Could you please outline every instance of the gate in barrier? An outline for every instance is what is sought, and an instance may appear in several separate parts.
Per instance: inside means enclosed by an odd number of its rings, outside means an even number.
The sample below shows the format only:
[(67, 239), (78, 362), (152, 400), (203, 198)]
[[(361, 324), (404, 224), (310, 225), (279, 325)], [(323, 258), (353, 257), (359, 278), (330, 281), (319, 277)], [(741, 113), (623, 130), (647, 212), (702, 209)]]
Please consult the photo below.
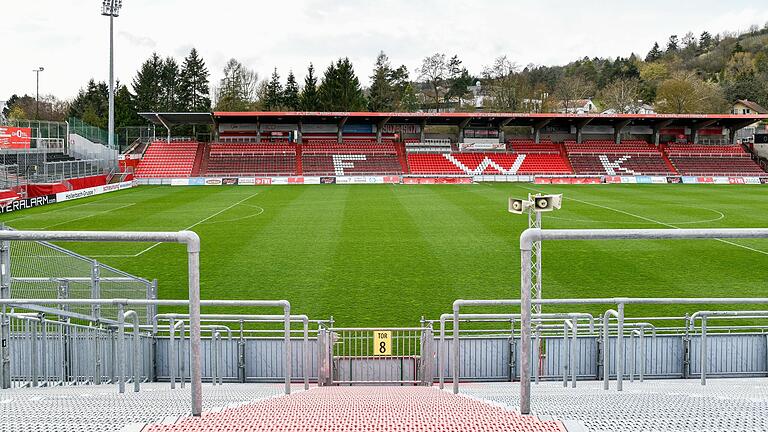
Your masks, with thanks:
[(320, 385), (431, 385), (434, 379), (436, 346), (431, 325), (421, 327), (405, 328), (335, 328), (321, 329), (318, 337), (320, 349)]

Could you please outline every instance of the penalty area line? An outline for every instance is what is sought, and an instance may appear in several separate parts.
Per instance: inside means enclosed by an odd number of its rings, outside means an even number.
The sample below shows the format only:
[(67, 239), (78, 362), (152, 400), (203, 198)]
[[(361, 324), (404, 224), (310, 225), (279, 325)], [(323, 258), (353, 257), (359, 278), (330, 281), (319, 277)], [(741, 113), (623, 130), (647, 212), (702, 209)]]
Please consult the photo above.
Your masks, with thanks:
[[(257, 192), (223, 209), (218, 211), (195, 223), (181, 230), (189, 230), (197, 226), (202, 224), (211, 219), (241, 204), (258, 195), (259, 193)], [(133, 255), (95, 255), (91, 257), (98, 258), (134, 258), (138, 257), (160, 245), (161, 243), (158, 242)]]

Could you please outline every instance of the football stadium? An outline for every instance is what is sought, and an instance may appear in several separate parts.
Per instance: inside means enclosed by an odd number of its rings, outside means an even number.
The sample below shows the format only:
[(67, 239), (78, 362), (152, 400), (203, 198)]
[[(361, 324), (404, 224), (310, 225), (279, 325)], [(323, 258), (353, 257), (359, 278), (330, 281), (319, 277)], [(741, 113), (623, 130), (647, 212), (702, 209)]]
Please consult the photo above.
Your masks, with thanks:
[[(654, 101), (636, 109), (571, 110), (567, 102), (545, 109), (549, 95), (506, 110), (495, 107), (504, 92), (444, 97), (412, 80), (423, 100), (420, 107), (376, 106), (376, 77), (363, 93), (369, 105), (290, 105), (287, 84), (279, 106), (268, 105), (273, 82), (264, 82), (264, 94), (238, 109), (226, 105), (225, 78), (204, 106), (141, 104), (141, 72), (129, 88), (114, 86), (111, 66), (109, 85), (103, 84), (104, 125), (77, 105), (88, 101), (87, 89), (70, 103), (67, 120), (19, 117), (42, 102), (26, 106), (23, 96), (9, 101), (0, 121), (0, 431), (304, 431), (327, 432), (422, 431), (768, 431), (768, 111), (744, 97), (726, 112), (649, 112), (664, 106), (662, 84)], [(102, 12), (114, 26), (123, 2), (104, 0)], [(671, 49), (636, 62), (643, 67), (677, 54)], [(122, 88), (132, 97), (133, 121), (122, 110)], [(739, 36), (733, 56), (750, 52), (750, 38)], [(596, 102), (609, 106), (609, 90), (594, 88)], [(502, 87), (504, 79), (486, 74), (483, 79)], [(461, 88), (480, 93), (481, 81)], [(343, 61), (328, 67), (342, 76)], [(164, 88), (156, 87), (157, 100), (167, 97)], [(180, 80), (192, 69), (186, 60)], [(44, 98), (43, 111), (56, 108)]]

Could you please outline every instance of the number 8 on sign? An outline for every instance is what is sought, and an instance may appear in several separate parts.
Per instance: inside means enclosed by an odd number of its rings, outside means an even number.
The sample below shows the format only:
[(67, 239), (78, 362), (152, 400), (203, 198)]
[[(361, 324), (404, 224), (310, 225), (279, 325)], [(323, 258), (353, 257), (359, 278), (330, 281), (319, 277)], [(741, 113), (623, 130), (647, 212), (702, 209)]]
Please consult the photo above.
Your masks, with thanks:
[(374, 356), (391, 356), (392, 346), (392, 331), (374, 331), (373, 346), (373, 352)]

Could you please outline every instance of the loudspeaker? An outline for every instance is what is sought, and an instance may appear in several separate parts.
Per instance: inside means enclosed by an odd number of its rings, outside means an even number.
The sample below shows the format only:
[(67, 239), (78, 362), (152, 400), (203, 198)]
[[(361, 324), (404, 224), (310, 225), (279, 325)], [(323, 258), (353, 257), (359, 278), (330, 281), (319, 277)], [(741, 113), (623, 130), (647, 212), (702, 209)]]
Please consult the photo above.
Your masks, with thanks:
[(548, 212), (552, 211), (561, 207), (562, 199), (562, 195), (546, 195), (542, 196), (537, 196), (533, 197), (534, 211), (541, 212)]
[(509, 205), (508, 212), (515, 214), (523, 214), (527, 210), (528, 206), (528, 202), (520, 199), (509, 198)]

